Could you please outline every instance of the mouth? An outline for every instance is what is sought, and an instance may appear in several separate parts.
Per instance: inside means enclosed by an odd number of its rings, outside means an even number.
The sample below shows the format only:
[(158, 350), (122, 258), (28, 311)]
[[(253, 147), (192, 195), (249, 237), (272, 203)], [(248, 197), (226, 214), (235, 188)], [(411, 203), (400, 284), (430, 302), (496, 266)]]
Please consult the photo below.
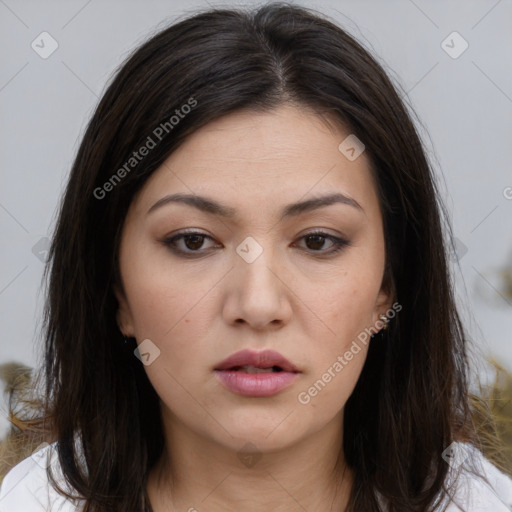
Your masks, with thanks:
[(274, 366), (266, 368), (262, 368), (254, 366), (248, 365), (242, 366), (236, 366), (229, 368), (225, 370), (218, 370), (221, 371), (229, 371), (249, 373), (270, 373), (286, 371), (279, 366), (274, 365)]
[(273, 351), (254, 352), (254, 351), (245, 350), (234, 354), (215, 367), (214, 372), (224, 386), (234, 394), (250, 397), (268, 397), (276, 394), (288, 387), (299, 377), (300, 370), (283, 356), (277, 352)]
[(222, 371), (238, 371), (247, 373), (282, 372), (300, 373), (298, 368), (282, 355), (278, 352), (271, 350), (266, 350), (258, 352), (249, 350), (243, 350), (233, 354), (216, 366), (213, 370)]

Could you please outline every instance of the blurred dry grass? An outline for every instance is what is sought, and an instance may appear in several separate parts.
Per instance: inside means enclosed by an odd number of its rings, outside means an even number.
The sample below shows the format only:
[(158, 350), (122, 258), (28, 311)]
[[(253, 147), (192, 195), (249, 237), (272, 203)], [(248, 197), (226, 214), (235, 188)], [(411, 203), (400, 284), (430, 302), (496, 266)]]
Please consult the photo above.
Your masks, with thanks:
[[(503, 471), (512, 477), (512, 374), (498, 363), (495, 359), (491, 358), (489, 362), (495, 371), (495, 379), (491, 386), (481, 389), (479, 396), (471, 396), (475, 414), (474, 419), (480, 439), (482, 451), (487, 458), (495, 463)], [(29, 456), (41, 443), (52, 440), (45, 439), (43, 434), (36, 429), (31, 433), (23, 432), (11, 418), (11, 429), (6, 439), (0, 440), (0, 483), (7, 472), (20, 461)], [(0, 379), (4, 382), (6, 398), (12, 395), (15, 401), (20, 387), (30, 387), (31, 369), (18, 363), (8, 363), (0, 366)], [(486, 410), (491, 412), (495, 425), (486, 420)], [(502, 442), (502, 447), (497, 447), (495, 441), (496, 435)]]
[[(0, 440), (0, 483), (4, 476), (12, 467), (25, 458), (31, 455), (40, 444), (45, 441), (43, 434), (36, 429), (32, 432), (27, 432), (17, 426), (16, 420), (9, 418), (11, 426), (6, 438)], [(4, 393), (7, 404), (10, 398), (15, 404), (19, 398), (23, 402), (26, 398), (25, 390), (30, 390), (32, 382), (32, 369), (22, 364), (14, 362), (11, 362), (0, 365), (0, 379), (3, 383), (4, 387)], [(31, 418), (31, 412), (25, 411), (27, 417)], [(38, 413), (34, 410), (34, 416)], [(14, 411), (17, 412), (16, 406)]]
[[(494, 358), (489, 358), (489, 363), (494, 368), (495, 374), (494, 382), (487, 388), (480, 391), (479, 400), (473, 400), (476, 426), (482, 442), (482, 451), (487, 458), (494, 462), (501, 462), (501, 469), (512, 478), (512, 374), (506, 369)], [(482, 412), (482, 403), (489, 409), (495, 422), (495, 425), (489, 423)], [(502, 441), (502, 447), (496, 447), (492, 441), (493, 433)], [(487, 441), (489, 435), (491, 440)]]

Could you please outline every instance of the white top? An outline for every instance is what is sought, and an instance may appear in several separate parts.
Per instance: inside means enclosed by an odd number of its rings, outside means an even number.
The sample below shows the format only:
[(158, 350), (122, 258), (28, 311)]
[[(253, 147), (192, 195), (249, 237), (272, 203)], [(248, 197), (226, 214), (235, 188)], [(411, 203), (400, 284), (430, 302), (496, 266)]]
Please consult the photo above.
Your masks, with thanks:
[[(55, 491), (47, 479), (46, 468), (51, 463), (53, 473), (60, 483), (65, 483), (58, 462), (55, 444), (43, 447), (11, 469), (5, 477), (0, 488), (0, 512), (77, 512), (80, 508), (79, 504), (66, 499)], [(482, 453), (469, 444), (456, 442), (452, 444), (453, 449), (450, 461), (451, 469), (461, 468), (462, 472), (456, 488), (456, 500), (465, 512), (512, 512), (512, 479), (500, 471), (485, 458)], [(470, 466), (484, 471), (492, 487), (466, 471)], [(452, 502), (445, 512), (460, 512), (459, 508)]]

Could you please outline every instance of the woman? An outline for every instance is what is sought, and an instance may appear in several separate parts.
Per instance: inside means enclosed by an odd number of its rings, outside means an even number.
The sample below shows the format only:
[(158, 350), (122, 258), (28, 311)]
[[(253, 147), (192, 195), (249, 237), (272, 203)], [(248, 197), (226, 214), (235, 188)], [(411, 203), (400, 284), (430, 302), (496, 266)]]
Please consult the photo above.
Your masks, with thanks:
[(346, 32), (312, 11), (287, 4), (271, 4), (249, 12), (221, 9), (198, 13), (160, 32), (136, 50), (119, 70), (96, 109), (74, 162), (51, 247), (46, 327), (44, 427), (50, 444), (14, 468), (5, 478), (0, 496), (0, 509), (47, 510), (122, 511), (233, 510), (384, 511), (477, 510), (505, 511), (512, 502), (512, 480), (482, 456), (469, 399), (465, 337), (450, 285), (439, 196), (417, 132), (395, 89), (378, 63)]

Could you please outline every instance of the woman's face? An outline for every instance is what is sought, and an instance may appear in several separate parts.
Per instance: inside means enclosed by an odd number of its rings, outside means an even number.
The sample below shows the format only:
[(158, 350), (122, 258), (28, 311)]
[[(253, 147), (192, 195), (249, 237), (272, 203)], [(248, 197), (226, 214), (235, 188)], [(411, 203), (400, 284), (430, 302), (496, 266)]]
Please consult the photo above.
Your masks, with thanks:
[[(331, 128), (318, 116), (286, 105), (270, 113), (236, 112), (207, 125), (188, 138), (151, 177), (132, 203), (124, 225), (120, 251), (120, 265), (125, 294), (115, 290), (119, 301), (118, 322), (123, 334), (137, 338), (147, 374), (161, 400), (166, 429), (182, 429), (236, 450), (251, 441), (261, 451), (287, 447), (331, 426), (341, 432), (344, 405), (352, 392), (363, 367), (368, 347), (364, 330), (373, 327), (392, 302), (381, 287), (386, 260), (381, 213), (366, 154), (350, 150), (350, 139), (338, 148), (350, 133)], [(230, 355), (245, 349), (255, 352), (275, 350), (297, 368), (298, 372), (249, 373), (240, 368), (222, 372), (215, 369)], [(349, 200), (316, 207), (308, 201), (334, 195), (346, 196)], [(195, 203), (169, 200), (174, 193), (205, 198)], [(337, 252), (336, 239), (347, 241)], [(198, 234), (181, 236), (186, 231)]]

